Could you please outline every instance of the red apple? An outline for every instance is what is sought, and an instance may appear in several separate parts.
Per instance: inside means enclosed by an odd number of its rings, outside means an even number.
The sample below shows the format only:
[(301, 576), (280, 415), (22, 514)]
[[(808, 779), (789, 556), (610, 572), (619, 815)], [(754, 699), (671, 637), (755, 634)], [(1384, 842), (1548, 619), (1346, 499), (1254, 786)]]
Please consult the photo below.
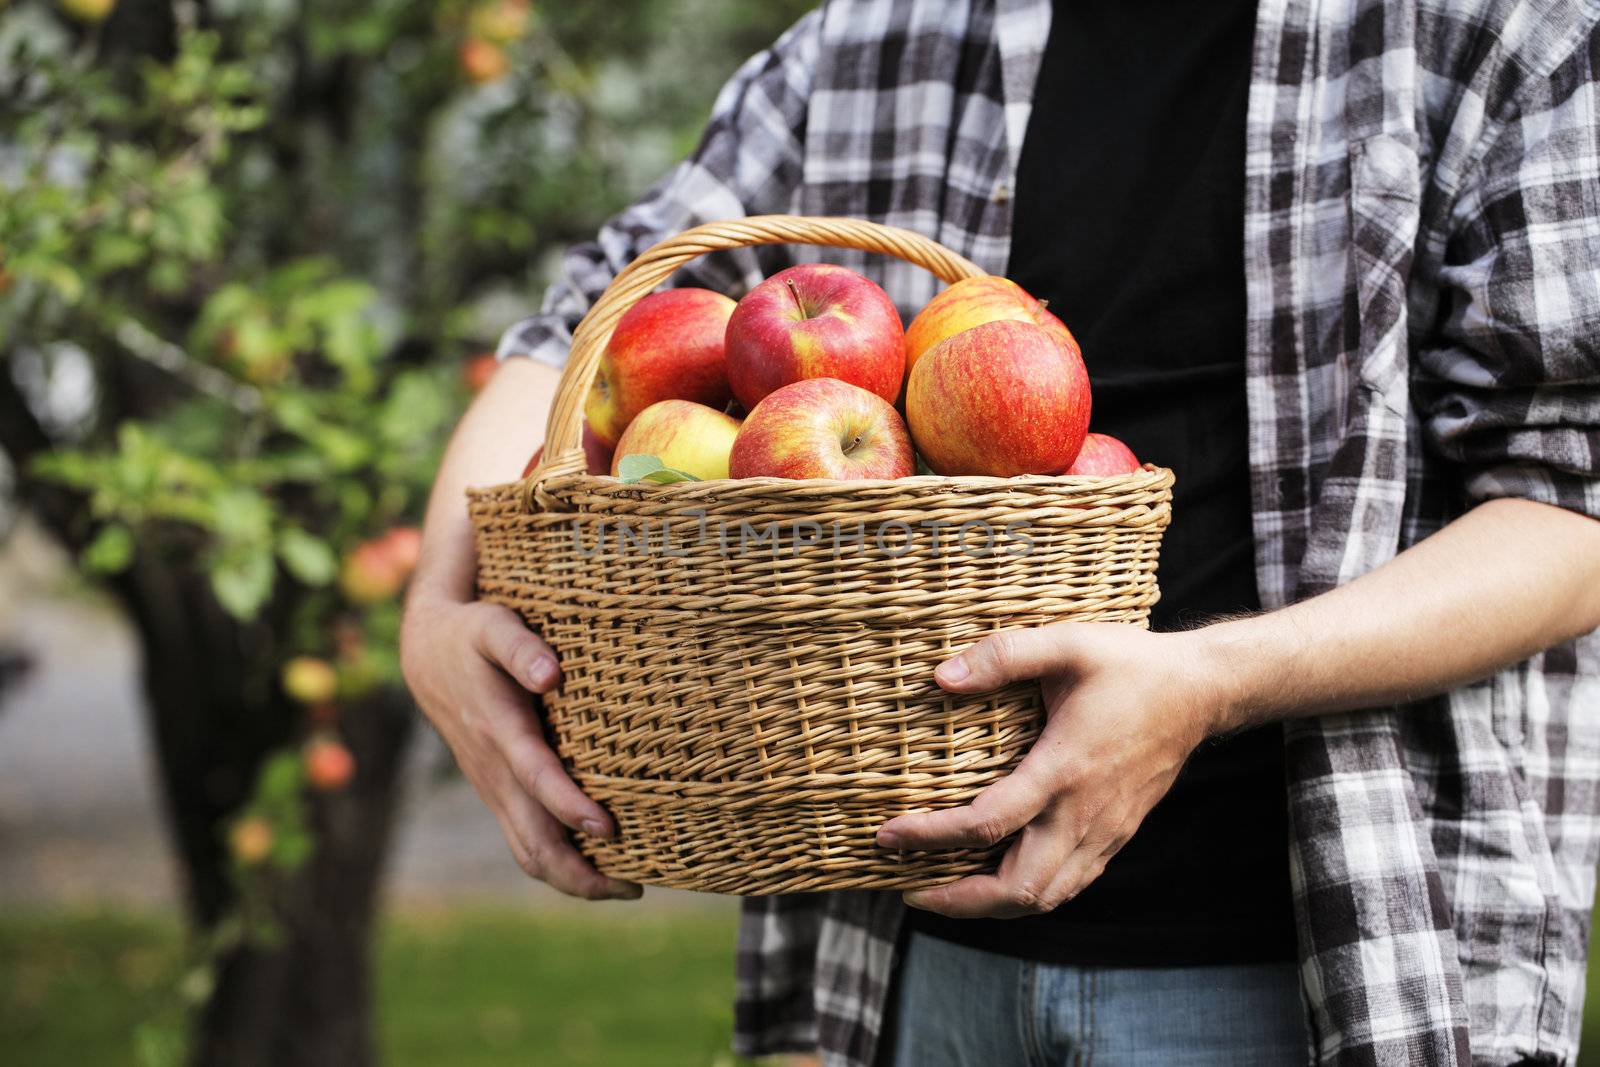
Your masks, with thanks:
[(678, 288), (647, 295), (620, 318), (602, 356), (584, 410), (595, 436), (607, 447), (614, 447), (631, 421), (644, 409), (657, 402), (670, 399), (689, 400), (721, 411), (731, 398), (724, 362), (724, 340), (729, 319), (735, 308), (734, 302), (724, 295), (703, 289)]
[[(586, 462), (586, 473), (593, 475), (604, 475), (610, 472), (613, 454), (613, 448), (600, 441), (586, 421), (582, 429), (581, 440)], [(528, 477), (544, 456), (542, 444), (532, 455), (523, 469), (521, 478)]]
[(317, 736), (305, 746), (302, 755), (303, 768), (308, 782), (319, 791), (336, 791), (343, 788), (351, 781), (355, 768), (354, 758), (347, 747), (338, 740), (330, 736)]
[(1091, 432), (1086, 435), (1081, 451), (1065, 474), (1103, 477), (1134, 473), (1141, 470), (1140, 462), (1131, 450), (1121, 441), (1113, 436)]
[(808, 264), (787, 268), (758, 285), (740, 301), (727, 326), (727, 374), (735, 396), (750, 410), (779, 387), (807, 379), (832, 378), (866, 389), (892, 404), (897, 399), (904, 374), (903, 329), (895, 305), (880, 287), (862, 275), (838, 265)]
[(714, 408), (683, 400), (665, 400), (647, 407), (630, 424), (614, 452), (611, 473), (616, 476), (621, 459), (629, 455), (656, 456), (665, 466), (691, 474), (702, 480), (725, 478), (729, 476), (729, 455), (740, 426), (740, 421)]
[(914, 318), (905, 335), (906, 368), (908, 375), (922, 355), (939, 343), (972, 327), (991, 321), (1018, 321), (1037, 325), (1049, 332), (1075, 353), (1080, 352), (1077, 343), (1063, 323), (1040, 302), (1011, 280), (997, 276), (983, 276), (957, 281), (932, 299)]
[(499, 79), (509, 71), (510, 62), (506, 52), (498, 45), (477, 37), (468, 37), (460, 47), (459, 56), (460, 66), (467, 79), (476, 84), (485, 84)]
[(732, 478), (775, 477), (798, 479), (891, 479), (911, 476), (916, 468), (908, 431), (893, 406), (879, 395), (837, 379), (819, 378), (788, 384), (770, 393), (749, 413), (733, 445), (729, 465)]
[(1086, 435), (1090, 411), (1090, 383), (1081, 358), (1048, 330), (1035, 325), (1003, 320), (981, 324), (941, 342), (919, 358), (908, 383), (906, 410), (916, 447), (930, 468), (941, 475), (990, 475), (1055, 474), (1066, 470), (1077, 456)]
[(462, 381), (470, 392), (477, 393), (485, 387), (497, 369), (499, 362), (493, 353), (485, 352), (470, 357), (462, 367)]
[(346, 597), (352, 602), (364, 604), (375, 603), (396, 596), (415, 568), (420, 552), (421, 534), (413, 527), (395, 527), (380, 537), (362, 542), (350, 551), (341, 567), (340, 586)]

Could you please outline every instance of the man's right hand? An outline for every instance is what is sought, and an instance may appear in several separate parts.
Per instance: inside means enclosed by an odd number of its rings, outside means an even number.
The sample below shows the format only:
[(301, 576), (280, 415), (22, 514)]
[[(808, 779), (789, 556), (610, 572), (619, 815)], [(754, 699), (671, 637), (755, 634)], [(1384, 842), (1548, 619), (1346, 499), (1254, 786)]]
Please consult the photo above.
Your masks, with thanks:
[(402, 668), (407, 683), (420, 706), (454, 754), (461, 769), (495, 817), (516, 860), (525, 872), (567, 894), (590, 899), (636, 899), (641, 887), (599, 874), (571, 843), (567, 829), (599, 837), (611, 837), (615, 828), (609, 815), (574, 784), (547, 743), (529, 693), (544, 694), (557, 688), (561, 676), (554, 654), (511, 609), (483, 602), (453, 602), (414, 598), (407, 608), (401, 639)]
[(557, 372), (528, 359), (514, 359), (500, 366), (459, 424), (441, 464), (429, 502), (421, 556), (411, 584), (401, 634), (401, 667), (414, 697), (456, 757), (458, 764), (498, 821), (512, 853), (526, 872), (565, 893), (591, 899), (639, 897), (639, 886), (603, 876), (573, 847), (568, 829), (604, 838), (616, 832), (612, 818), (571, 780), (546, 741), (531, 694), (545, 694), (560, 686), (560, 671), (552, 651), (511, 609), (475, 600), (475, 541), (464, 495), (467, 487), (513, 481), (533, 450), (557, 385)]

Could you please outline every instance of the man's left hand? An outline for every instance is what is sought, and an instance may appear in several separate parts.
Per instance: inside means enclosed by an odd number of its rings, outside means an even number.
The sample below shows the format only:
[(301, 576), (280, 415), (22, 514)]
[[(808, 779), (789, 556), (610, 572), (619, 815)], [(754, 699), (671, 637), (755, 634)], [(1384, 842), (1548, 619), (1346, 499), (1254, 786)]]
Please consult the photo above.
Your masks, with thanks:
[(946, 691), (979, 694), (1013, 681), (1039, 678), (1048, 718), (1040, 738), (1016, 769), (961, 808), (898, 817), (882, 825), (876, 837), (882, 846), (901, 849), (943, 849), (990, 846), (1021, 830), (996, 872), (905, 894), (907, 904), (955, 917), (1012, 917), (1049, 912), (1077, 894), (1095, 879), (1169, 789), (1185, 760), (1221, 719), (1228, 700), (1219, 670), (1191, 633), (1157, 634), (1130, 625), (1065, 623), (996, 633), (939, 666), (934, 678)]

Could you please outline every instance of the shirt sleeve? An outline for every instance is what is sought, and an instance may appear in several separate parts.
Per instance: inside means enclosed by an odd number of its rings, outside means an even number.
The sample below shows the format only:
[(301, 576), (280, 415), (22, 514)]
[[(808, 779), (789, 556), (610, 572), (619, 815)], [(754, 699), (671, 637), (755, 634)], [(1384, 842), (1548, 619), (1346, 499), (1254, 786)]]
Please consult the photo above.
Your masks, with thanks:
[(1470, 504), (1502, 496), (1544, 502), (1600, 518), (1600, 91), (1596, 82), (1597, 41), (1589, 40), (1555, 68), (1550, 77), (1528, 82), (1466, 193), (1457, 200), (1442, 273), (1443, 301), (1439, 312), (1446, 344), (1420, 349), (1414, 387), (1426, 447), (1459, 466), (1462, 487)]
[[(561, 277), (548, 288), (540, 312), (513, 325), (500, 339), (498, 358), (527, 356), (560, 368), (566, 360), (574, 328), (616, 274), (645, 249), (676, 232), (704, 222), (791, 210), (800, 184), (805, 123), (819, 41), (821, 9), (804, 16), (769, 49), (747, 60), (720, 92), (697, 148), (637, 201), (607, 222), (593, 240), (570, 248), (563, 260)], [(774, 251), (741, 250), (698, 258), (675, 276), (674, 284), (692, 284), (739, 294), (766, 276)]]

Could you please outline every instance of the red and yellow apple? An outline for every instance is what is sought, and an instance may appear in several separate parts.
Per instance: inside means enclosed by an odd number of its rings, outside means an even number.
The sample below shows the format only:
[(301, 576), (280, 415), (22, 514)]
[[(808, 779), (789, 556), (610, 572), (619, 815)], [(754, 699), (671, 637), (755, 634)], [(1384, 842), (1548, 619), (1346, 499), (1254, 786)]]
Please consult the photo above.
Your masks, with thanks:
[(469, 36), (461, 45), (458, 58), (461, 69), (469, 81), (475, 84), (485, 84), (498, 80), (510, 70), (510, 60), (504, 49), (496, 44), (475, 36)]
[(1079, 346), (1064, 324), (1040, 302), (1015, 282), (1000, 276), (981, 276), (956, 282), (933, 298), (915, 317), (905, 332), (905, 358), (908, 375), (922, 355), (943, 341), (977, 325), (993, 321), (1017, 321), (1036, 325), (1049, 332), (1074, 353), (1079, 353)]
[(247, 816), (234, 823), (229, 832), (229, 845), (234, 858), (243, 866), (255, 866), (266, 860), (271, 853), (275, 842), (275, 834), (271, 823), (259, 816)]
[(804, 264), (784, 270), (760, 283), (740, 300), (726, 326), (727, 376), (735, 396), (751, 412), (768, 395), (781, 387), (804, 380), (830, 378), (863, 388), (891, 403), (897, 399), (904, 374), (903, 330), (897, 310), (887, 294), (871, 280), (840, 265)]
[(667, 467), (685, 472), (703, 480), (729, 477), (729, 455), (741, 425), (740, 421), (718, 410), (688, 400), (663, 400), (645, 409), (631, 422), (619, 441), (612, 460), (611, 474), (616, 475), (622, 458), (629, 455), (654, 455)]
[(1005, 477), (1027, 474), (1058, 474), (1070, 467), (1084, 442), (1090, 414), (1090, 384), (1082, 358), (1050, 331), (1036, 325), (999, 319), (978, 325), (944, 340), (920, 356), (908, 382), (906, 406), (911, 433), (919, 453), (934, 472), (943, 475), (984, 475)]
[(354, 547), (345, 558), (340, 574), (340, 589), (350, 601), (361, 604), (371, 604), (396, 596), (412, 574), (420, 556), (421, 534), (415, 527), (395, 527), (385, 532), (382, 536), (362, 542)]
[(731, 396), (724, 363), (724, 338), (735, 304), (729, 297), (705, 289), (679, 288), (647, 295), (620, 318), (602, 355), (585, 405), (585, 415), (596, 436), (605, 446), (615, 446), (633, 419), (648, 406), (669, 399), (685, 400), (719, 410), (725, 408)]
[(1065, 474), (1103, 477), (1134, 473), (1141, 470), (1140, 462), (1128, 446), (1113, 436), (1092, 432), (1087, 434), (1078, 455)]
[[(604, 475), (610, 473), (614, 449), (600, 440), (586, 421), (582, 429), (581, 440), (586, 462), (586, 473), (593, 475)], [(542, 444), (534, 452), (524, 467), (521, 477), (526, 478), (542, 460), (544, 448)]]
[(531, 20), (532, 10), (529, 0), (482, 0), (474, 8), (469, 16), (468, 25), (474, 36), (496, 44), (508, 44), (520, 39), (526, 34)]
[(912, 475), (915, 467), (910, 437), (902, 420), (890, 402), (868, 390), (831, 378), (816, 378), (788, 384), (768, 394), (748, 415), (735, 441), (729, 464), (731, 477), (776, 477), (796, 479), (893, 479)]

